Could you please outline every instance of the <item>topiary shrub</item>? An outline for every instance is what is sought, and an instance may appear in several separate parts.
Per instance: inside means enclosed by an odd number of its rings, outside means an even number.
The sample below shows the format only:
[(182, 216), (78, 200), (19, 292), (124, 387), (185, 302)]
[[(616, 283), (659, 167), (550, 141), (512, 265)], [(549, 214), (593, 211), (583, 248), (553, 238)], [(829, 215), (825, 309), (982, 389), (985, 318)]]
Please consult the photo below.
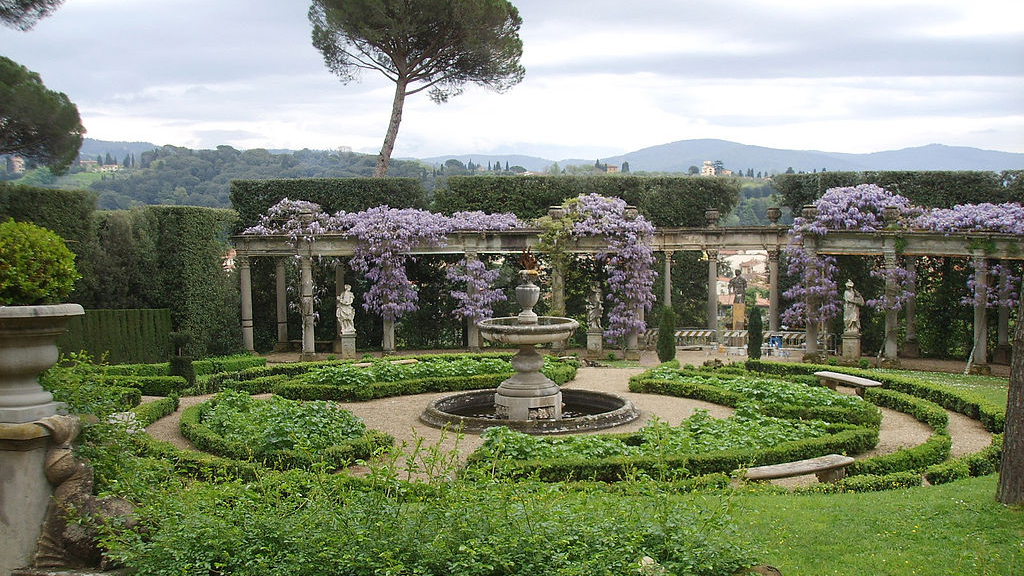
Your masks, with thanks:
[(169, 366), (169, 375), (183, 377), (187, 381), (189, 386), (194, 386), (196, 379), (195, 372), (191, 356), (184, 356), (184, 350), (192, 343), (192, 338), (190, 334), (186, 332), (173, 332), (169, 334), (172, 347), (172, 353)]
[(752, 306), (749, 313), (748, 328), (748, 332), (747, 355), (749, 359), (758, 360), (761, 356), (761, 351), (763, 340), (763, 324), (760, 309), (756, 306)]
[(32, 305), (57, 303), (67, 297), (80, 277), (74, 265), (74, 255), (67, 247), (63, 239), (54, 232), (27, 222), (16, 222), (10, 219), (0, 224), (0, 305)]
[(657, 352), (659, 360), (664, 363), (675, 358), (676, 354), (676, 350), (674, 329), (676, 320), (674, 310), (670, 307), (662, 307), (658, 331), (657, 346)]

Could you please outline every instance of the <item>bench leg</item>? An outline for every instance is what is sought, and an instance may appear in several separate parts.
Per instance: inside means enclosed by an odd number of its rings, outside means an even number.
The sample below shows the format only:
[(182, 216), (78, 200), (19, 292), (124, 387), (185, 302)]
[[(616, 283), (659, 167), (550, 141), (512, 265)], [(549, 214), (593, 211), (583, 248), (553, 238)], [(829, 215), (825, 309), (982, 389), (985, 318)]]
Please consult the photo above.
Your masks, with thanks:
[(815, 473), (818, 479), (818, 481), (822, 483), (839, 481), (845, 477), (845, 467)]
[(836, 391), (837, 387), (836, 383), (833, 381), (825, 379), (821, 379), (820, 382), (821, 385), (828, 388), (833, 391)]

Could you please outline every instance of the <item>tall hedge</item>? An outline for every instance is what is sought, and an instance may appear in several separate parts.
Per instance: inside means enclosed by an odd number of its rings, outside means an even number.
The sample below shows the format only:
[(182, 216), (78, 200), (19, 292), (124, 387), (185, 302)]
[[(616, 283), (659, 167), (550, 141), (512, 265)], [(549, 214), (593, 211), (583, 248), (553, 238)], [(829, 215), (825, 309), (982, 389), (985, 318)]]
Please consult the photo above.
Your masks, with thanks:
[(824, 172), (809, 174), (788, 174), (778, 175), (773, 178), (773, 186), (782, 197), (784, 205), (789, 206), (796, 214), (803, 205), (812, 203), (830, 188), (874, 184), (906, 197), (914, 204), (927, 207), (951, 208), (958, 204), (983, 203), (1024, 202), (1024, 178), (1019, 171), (1006, 171), (1002, 173), (975, 171), (866, 171), (862, 172)]
[(236, 223), (236, 213), (230, 210), (180, 206), (152, 206), (145, 209), (151, 217), (149, 234), (155, 246), (156, 276), (151, 280), (158, 291), (157, 296), (159, 307), (171, 308), (175, 331), (191, 333), (193, 341), (187, 353), (195, 357), (236, 352), (240, 349), (239, 292), (236, 274), (226, 273), (222, 266), (222, 259), (229, 247), (226, 234)]
[(411, 178), (311, 178), (303, 179), (235, 180), (230, 183), (230, 198), (233, 208), (238, 212), (237, 232), (258, 222), (259, 218), (272, 206), (284, 198), (315, 202), (330, 214), (339, 211), (354, 212), (382, 205), (398, 208), (428, 208), (427, 193), (419, 180)]
[(154, 363), (166, 361), (170, 330), (172, 330), (170, 309), (125, 309), (121, 310), (86, 310), (85, 315), (71, 319), (66, 333), (58, 339), (58, 346), (63, 353), (86, 351), (95, 358), (99, 359), (106, 353), (106, 361), (113, 364), (128, 363)]
[(723, 216), (728, 213), (738, 204), (740, 185), (736, 179), (696, 177), (600, 176), (511, 176), (505, 177), (451, 176), (435, 191), (434, 210), (447, 214), (467, 210), (480, 210), (492, 213), (509, 212), (526, 219), (544, 216), (551, 205), (558, 205), (581, 194), (597, 193), (604, 196), (621, 198), (635, 207), (656, 226), (701, 226), (705, 225), (704, 210), (712, 208), (718, 209)]
[(63, 238), (76, 257), (75, 265), (82, 277), (75, 285), (75, 291), (68, 300), (75, 302), (89, 299), (98, 282), (93, 273), (92, 263), (96, 247), (92, 218), (96, 205), (96, 195), (90, 192), (49, 189), (12, 184), (0, 181), (0, 222), (11, 218), (20, 222), (30, 222), (53, 231)]

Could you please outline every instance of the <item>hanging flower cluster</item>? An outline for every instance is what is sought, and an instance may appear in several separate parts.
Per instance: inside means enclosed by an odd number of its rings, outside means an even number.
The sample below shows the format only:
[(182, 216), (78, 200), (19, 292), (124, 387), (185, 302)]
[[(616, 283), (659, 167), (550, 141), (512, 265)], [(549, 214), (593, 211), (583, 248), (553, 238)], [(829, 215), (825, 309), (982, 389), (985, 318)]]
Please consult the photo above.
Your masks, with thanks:
[[(354, 213), (338, 212), (332, 216), (324, 213), (319, 205), (311, 202), (290, 200), (286, 198), (268, 210), (257, 226), (246, 229), (243, 233), (261, 235), (286, 234), (294, 241), (300, 239), (312, 241), (316, 235), (332, 233), (345, 235), (359, 240), (349, 264), (372, 281), (372, 285), (363, 298), (363, 309), (393, 321), (405, 314), (416, 310), (418, 297), (415, 287), (406, 275), (405, 264), (412, 249), (424, 245), (443, 245), (448, 234), (457, 231), (501, 231), (520, 227), (522, 223), (512, 214), (489, 215), (479, 211), (459, 212), (450, 217), (418, 209), (395, 209), (385, 205)], [(466, 275), (473, 274), (473, 282), (478, 285), (481, 281), (474, 275), (482, 273), (475, 267)]]
[(877, 310), (884, 311), (890, 310), (899, 311), (916, 295), (909, 288), (916, 280), (916, 275), (901, 267), (896, 267), (889, 269), (873, 269), (869, 274), (873, 277), (882, 279), (886, 286), (892, 285), (896, 287), (894, 293), (883, 292), (878, 298), (867, 299), (864, 304)]
[[(830, 189), (814, 203), (817, 212), (813, 220), (800, 216), (794, 219), (793, 231), (786, 249), (789, 274), (797, 277), (799, 281), (782, 295), (796, 302), (784, 312), (782, 318), (785, 323), (800, 326), (808, 322), (826, 322), (840, 313), (838, 286), (835, 279), (838, 269), (832, 256), (810, 256), (803, 247), (803, 240), (806, 234), (824, 235), (833, 230), (855, 230), (865, 232), (875, 231), (885, 226), (884, 211), (886, 207), (895, 207), (900, 220), (905, 220), (920, 213), (905, 197), (891, 193), (873, 183), (849, 187), (839, 187)], [(887, 306), (901, 306), (905, 299), (897, 298), (874, 303)], [(816, 305), (808, 307), (808, 298)], [(901, 285), (906, 286), (906, 277)]]
[(651, 242), (655, 230), (653, 225), (641, 216), (629, 217), (626, 213), (626, 202), (618, 198), (610, 198), (594, 194), (580, 196), (566, 203), (567, 215), (574, 221), (568, 233), (572, 238), (599, 237), (606, 239), (607, 249), (594, 255), (606, 271), (610, 291), (606, 297), (612, 304), (609, 314), (609, 322), (604, 334), (607, 341), (614, 342), (635, 331), (641, 333), (646, 330), (646, 324), (635, 312), (641, 308), (649, 312), (654, 304), (653, 284), (657, 275), (653, 268), (654, 257)]
[(986, 259), (981, 259), (974, 270), (983, 272), (986, 278), (995, 280), (991, 285), (987, 283), (978, 290), (974, 274), (967, 277), (967, 284), (970, 295), (961, 299), (961, 304), (972, 306), (983, 303), (987, 308), (1015, 307), (1020, 299), (1019, 289), (1021, 277), (1016, 275), (1012, 267), (996, 263), (990, 266)]
[(484, 262), (478, 259), (468, 259), (464, 258), (455, 265), (449, 267), (446, 271), (446, 278), (457, 286), (465, 285), (467, 290), (452, 290), (451, 294), (460, 304), (453, 311), (453, 315), (477, 322), (490, 317), (493, 305), (507, 299), (503, 291), (491, 287), (500, 274), (499, 269), (489, 270)]
[(292, 200), (286, 197), (270, 208), (265, 214), (261, 215), (258, 224), (243, 231), (244, 234), (266, 235), (277, 234), (286, 234), (295, 244), (300, 240), (312, 242), (315, 236), (331, 231), (333, 227), (332, 218), (322, 210), (320, 205), (312, 202), (300, 200)]
[(946, 233), (979, 231), (986, 232), (994, 232), (1024, 235), (1024, 207), (1017, 203), (1005, 203), (997, 205), (989, 203), (958, 205), (951, 209), (934, 209), (922, 214), (913, 221), (914, 227)]

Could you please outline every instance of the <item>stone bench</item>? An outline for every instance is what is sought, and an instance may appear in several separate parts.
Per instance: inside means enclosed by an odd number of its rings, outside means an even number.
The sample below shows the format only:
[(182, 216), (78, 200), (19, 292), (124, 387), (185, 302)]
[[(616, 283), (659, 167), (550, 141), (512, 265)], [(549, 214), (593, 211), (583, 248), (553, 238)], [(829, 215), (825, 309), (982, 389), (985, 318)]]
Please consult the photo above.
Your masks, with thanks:
[(813, 374), (818, 377), (821, 384), (833, 390), (840, 384), (845, 386), (854, 387), (858, 395), (863, 397), (865, 388), (881, 387), (882, 383), (871, 379), (830, 371), (820, 371)]
[(764, 481), (814, 473), (820, 482), (835, 482), (845, 477), (845, 467), (854, 462), (852, 457), (834, 454), (830, 454), (825, 456), (792, 462), (755, 467), (746, 470), (744, 478), (751, 481)]

